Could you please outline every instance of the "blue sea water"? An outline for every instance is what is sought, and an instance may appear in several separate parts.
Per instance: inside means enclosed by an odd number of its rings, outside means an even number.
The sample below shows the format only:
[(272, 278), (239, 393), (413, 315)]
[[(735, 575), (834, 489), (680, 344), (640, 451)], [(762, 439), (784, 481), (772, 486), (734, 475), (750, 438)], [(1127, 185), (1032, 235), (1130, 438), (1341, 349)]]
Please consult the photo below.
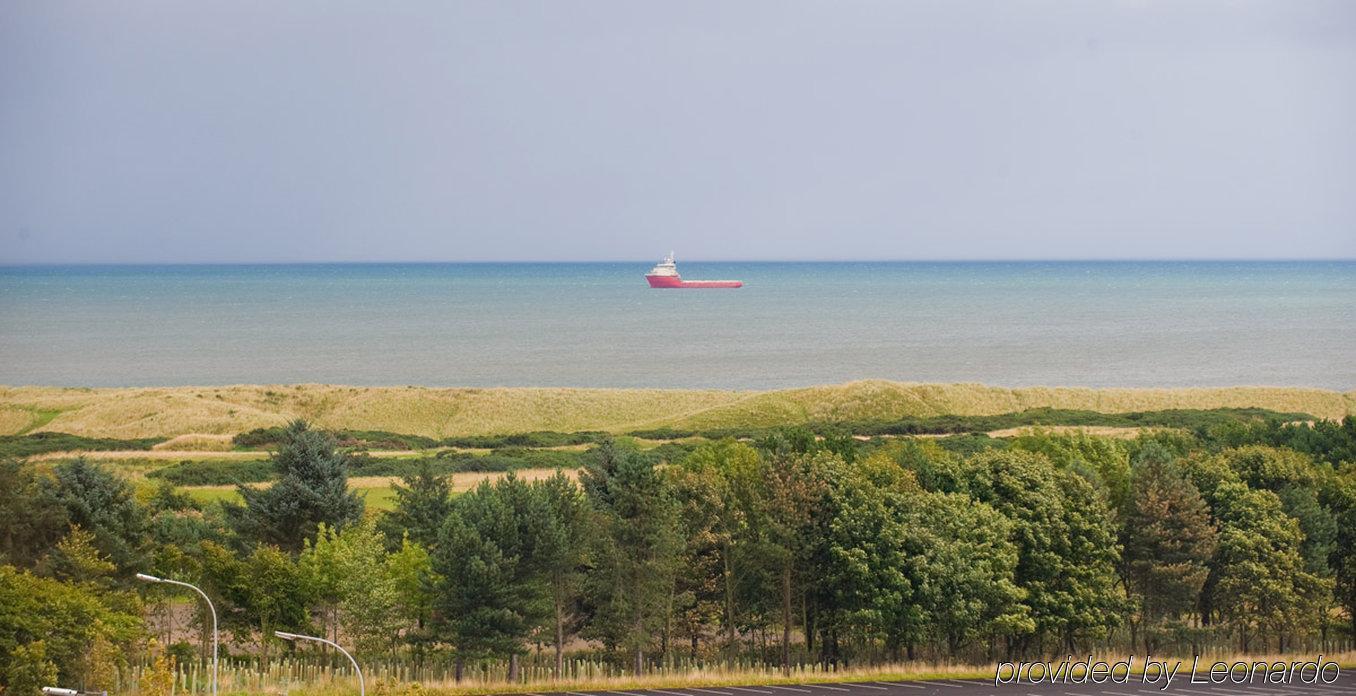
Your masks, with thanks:
[(256, 265), (222, 266), (45, 266), (0, 268), (0, 384), (95, 386), (321, 382), (363, 385), (397, 385), (778, 388), (870, 378), (935, 382), (981, 382), (999, 385), (1182, 386), (1254, 384), (1356, 389), (1356, 262), (682, 263), (684, 278), (742, 278), (746, 287), (736, 290), (650, 290), (643, 279), (647, 263)]

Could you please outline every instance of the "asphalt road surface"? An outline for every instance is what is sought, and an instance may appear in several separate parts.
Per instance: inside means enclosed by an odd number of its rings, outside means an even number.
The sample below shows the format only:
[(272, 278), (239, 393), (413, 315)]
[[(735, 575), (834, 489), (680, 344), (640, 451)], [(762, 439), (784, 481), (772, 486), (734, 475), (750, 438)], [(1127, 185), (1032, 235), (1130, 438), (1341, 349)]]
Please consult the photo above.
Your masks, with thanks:
[(994, 684), (992, 680), (948, 680), (905, 682), (860, 682), (827, 684), (728, 686), (703, 688), (643, 689), (620, 691), (560, 692), (534, 692), (525, 696), (1160, 696), (1164, 694), (1187, 696), (1356, 696), (1356, 676), (1343, 669), (1341, 676), (1332, 684), (1266, 684), (1259, 681), (1247, 684), (1189, 684), (1184, 674), (1165, 690), (1151, 684), (1143, 684), (1133, 678), (1126, 684)]

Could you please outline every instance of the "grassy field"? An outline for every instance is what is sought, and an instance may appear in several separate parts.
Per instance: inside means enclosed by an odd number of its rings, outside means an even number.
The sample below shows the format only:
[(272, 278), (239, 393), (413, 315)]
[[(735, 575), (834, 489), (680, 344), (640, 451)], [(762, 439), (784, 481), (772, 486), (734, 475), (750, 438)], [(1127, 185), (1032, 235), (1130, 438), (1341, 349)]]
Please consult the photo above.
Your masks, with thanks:
[(103, 389), (40, 387), (0, 387), (0, 435), (48, 431), (93, 437), (138, 438), (149, 437), (182, 438), (183, 449), (225, 448), (222, 436), (283, 423), (301, 416), (325, 428), (378, 430), (437, 438), (549, 430), (563, 432), (602, 430), (616, 433), (652, 428), (701, 429), (778, 426), (817, 421), (883, 420), (926, 415), (989, 415), (1046, 407), (1117, 413), (1166, 409), (1263, 408), (1335, 419), (1356, 412), (1356, 391), (1344, 393), (1317, 389), (1258, 387), (1170, 389), (1003, 388), (972, 384), (924, 384), (866, 381), (847, 384), (771, 391), (556, 389), (505, 388), (491, 389), (306, 385)]

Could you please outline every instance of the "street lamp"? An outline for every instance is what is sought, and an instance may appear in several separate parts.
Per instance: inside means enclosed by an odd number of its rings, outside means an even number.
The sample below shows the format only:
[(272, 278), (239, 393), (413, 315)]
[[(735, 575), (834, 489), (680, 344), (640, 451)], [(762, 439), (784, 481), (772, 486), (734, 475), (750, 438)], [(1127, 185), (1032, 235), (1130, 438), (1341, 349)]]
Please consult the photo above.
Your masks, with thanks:
[(363, 676), (357, 662), (349, 653), (336, 643), (319, 637), (308, 636), (279, 631), (275, 631), (275, 635), (281, 639), (290, 641), (305, 640), (317, 642), (331, 646), (335, 648), (345, 655), (352, 663), (360, 683), (360, 696), (365, 696), (365, 688)]
[(212, 621), (212, 696), (217, 696), (218, 690), (218, 638), (217, 615), (213, 604), (207, 594), (196, 586), (188, 583), (141, 573), (137, 573), (135, 577), (139, 580), (151, 583), (175, 585), (191, 589), (198, 593), (206, 602), (211, 613)]

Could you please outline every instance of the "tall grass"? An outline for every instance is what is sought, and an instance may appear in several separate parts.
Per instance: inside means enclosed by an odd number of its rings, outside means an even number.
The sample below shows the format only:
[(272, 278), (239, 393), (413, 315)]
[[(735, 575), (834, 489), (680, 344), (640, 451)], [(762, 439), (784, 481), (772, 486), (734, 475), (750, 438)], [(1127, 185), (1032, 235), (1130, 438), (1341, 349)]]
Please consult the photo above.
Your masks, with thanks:
[[(851, 668), (813, 663), (794, 666), (787, 677), (775, 666), (744, 659), (731, 666), (679, 658), (650, 666), (648, 673), (638, 676), (609, 662), (591, 659), (566, 659), (563, 677), (555, 678), (553, 659), (548, 655), (524, 657), (520, 665), (520, 680), (507, 682), (507, 662), (496, 660), (467, 662), (460, 682), (455, 679), (454, 665), (444, 659), (419, 666), (407, 661), (359, 661), (369, 693), (379, 684), (387, 686), (417, 683), (426, 689), (452, 694), (466, 694), (506, 692), (608, 690), (718, 686), (725, 685), (847, 681), (867, 679), (907, 679), (981, 677), (992, 674), (990, 667), (954, 663), (920, 662)], [(318, 662), (312, 659), (283, 659), (272, 660), (266, 667), (250, 661), (224, 661), (219, 670), (220, 693), (357, 693), (357, 680), (349, 664)], [(176, 671), (176, 693), (204, 693), (210, 689), (210, 667), (199, 663), (180, 665)], [(136, 665), (128, 671), (120, 692), (132, 694), (146, 666)]]
[[(407, 661), (382, 661), (360, 660), (368, 692), (397, 693), (402, 685), (418, 683), (424, 691), (448, 694), (465, 694), (697, 688), (747, 685), (943, 679), (993, 679), (995, 663), (973, 664), (924, 660), (851, 667), (804, 664), (794, 666), (788, 676), (771, 664), (745, 659), (732, 665), (675, 658), (651, 666), (648, 673), (637, 676), (611, 663), (589, 659), (566, 659), (563, 678), (556, 678), (551, 657), (547, 654), (526, 656), (520, 665), (521, 675), (518, 682), (506, 681), (507, 664), (502, 661), (468, 662), (460, 682), (454, 679), (453, 665), (446, 661), (431, 661), (419, 667)], [(312, 659), (278, 659), (263, 668), (250, 661), (224, 662), (220, 668), (219, 687), (224, 694), (298, 692), (315, 696), (337, 696), (357, 693), (357, 680), (347, 662), (318, 662)], [(210, 669), (204, 664), (179, 665), (176, 676), (176, 693), (206, 693), (210, 687)], [(1222, 652), (1202, 655), (1202, 670), (1217, 660), (1226, 662), (1285, 661), (1314, 659), (1317, 654), (1253, 655)], [(144, 667), (136, 665), (125, 674), (119, 692), (132, 694)], [(1323, 656), (1347, 669), (1356, 664), (1356, 651)], [(1191, 656), (1156, 655), (1154, 659), (1181, 662), (1182, 676), (1191, 669)], [(1122, 654), (1103, 654), (1096, 657), (1112, 662), (1128, 658)], [(1137, 656), (1136, 666), (1142, 666), (1144, 656)]]

